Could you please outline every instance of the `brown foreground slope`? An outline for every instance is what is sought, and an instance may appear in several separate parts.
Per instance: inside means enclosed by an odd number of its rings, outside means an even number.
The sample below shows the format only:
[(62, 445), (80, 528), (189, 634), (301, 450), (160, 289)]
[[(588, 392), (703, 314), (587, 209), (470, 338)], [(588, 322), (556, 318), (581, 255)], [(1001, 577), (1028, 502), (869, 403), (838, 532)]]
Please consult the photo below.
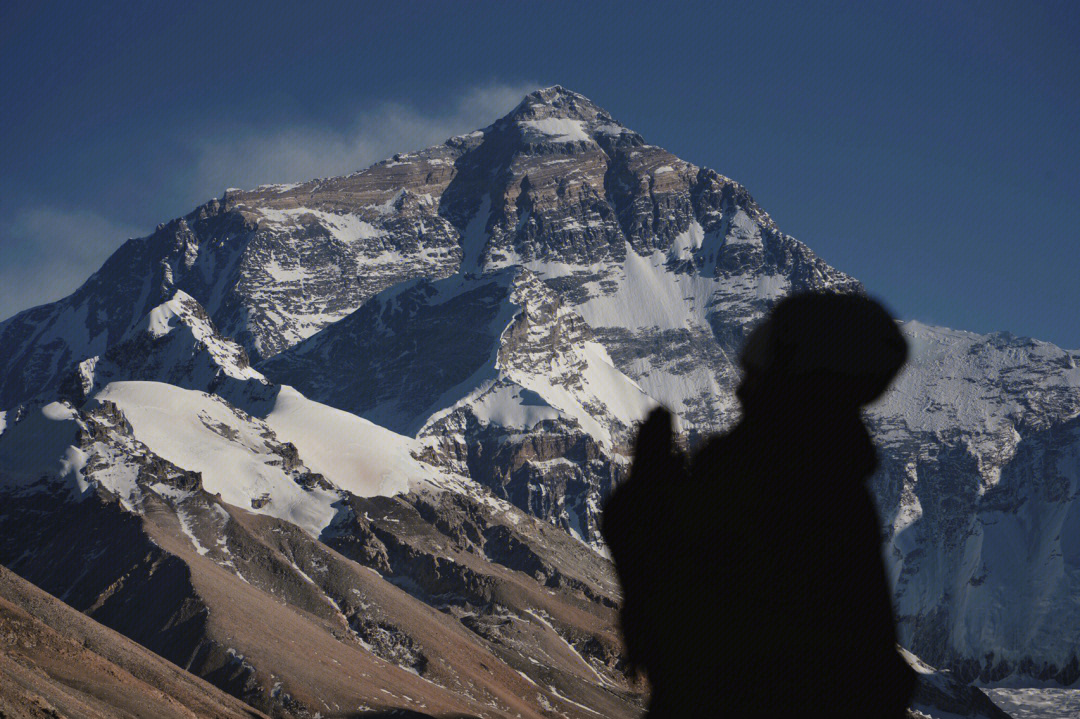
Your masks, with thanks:
[(11, 719), (46, 717), (98, 718), (133, 717), (156, 719), (219, 717), (223, 719), (260, 717), (264, 715), (114, 631), (110, 630), (0, 566), (0, 717)]
[[(203, 487), (201, 475), (166, 461), (136, 439), (122, 411), (104, 403), (57, 421), (58, 426), (14, 425), (25, 432), (5, 431), (9, 461), (0, 463), (0, 564), (84, 614), (270, 716), (307, 719), (399, 710), (432, 715), (527, 719), (561, 715), (569, 719), (633, 717), (641, 713), (644, 696), (628, 677), (616, 628), (617, 586), (609, 562), (564, 531), (525, 514), (475, 484), (446, 477), (447, 486), (426, 485), (389, 498), (336, 494), (335, 519), (318, 537), (285, 520), (257, 513), (263, 502), (258, 496), (245, 507), (229, 504)], [(236, 409), (232, 427), (206, 432), (205, 444), (237, 453), (271, 441), (268, 430), (247, 431), (255, 421)], [(252, 474), (288, 463), (300, 489), (289, 502), (326, 490), (287, 447), (253, 467)], [(48, 476), (54, 454), (67, 451), (84, 459), (80, 476), (87, 491)], [(41, 473), (28, 471), (22, 437), (39, 444)], [(34, 422), (34, 409), (27, 409), (22, 422)]]

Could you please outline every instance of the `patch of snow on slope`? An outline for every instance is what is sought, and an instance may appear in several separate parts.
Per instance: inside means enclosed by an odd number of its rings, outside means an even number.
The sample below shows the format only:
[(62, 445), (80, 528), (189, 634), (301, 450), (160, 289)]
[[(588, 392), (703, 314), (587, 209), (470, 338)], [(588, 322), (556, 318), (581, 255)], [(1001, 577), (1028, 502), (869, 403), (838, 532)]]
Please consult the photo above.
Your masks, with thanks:
[(572, 655), (578, 658), (592, 676), (603, 683), (603, 679), (596, 670), (578, 651), (571, 643), (560, 634), (545, 616), (543, 610), (539, 610), (525, 609), (526, 613), (537, 620), (553, 633), (556, 638), (567, 648)]
[[(606, 351), (600, 344), (591, 341), (583, 343), (571, 357), (561, 357), (553, 362), (546, 373), (525, 372), (513, 369), (506, 371), (505, 376), (544, 400), (552, 407), (577, 421), (583, 430), (603, 445), (610, 448), (613, 441), (612, 433), (597, 418), (597, 403), (602, 404), (612, 416), (628, 427), (643, 419), (657, 404), (639, 386), (614, 367)], [(580, 386), (569, 386), (551, 381), (553, 377), (558, 377), (575, 359), (583, 359), (585, 366), (580, 372)]]
[(412, 453), (422, 447), (418, 441), (395, 433), (354, 415), (308, 399), (295, 389), (286, 386), (281, 388), (272, 410), (264, 421), (277, 433), (279, 440), (293, 442), (307, 466), (325, 476), (331, 483), (358, 496), (387, 496), (408, 491), (415, 482), (431, 479), (434, 469), (414, 459)]
[[(98, 442), (89, 448), (88, 452), (94, 455), (94, 470), (87, 480), (92, 481), (113, 493), (127, 510), (135, 511), (142, 498), (142, 492), (137, 482), (140, 469), (138, 465), (132, 462), (126, 448)], [(73, 448), (68, 453), (77, 452), (85, 458), (87, 453)], [(90, 462), (84, 459), (84, 466)]]
[(182, 468), (200, 472), (207, 492), (220, 494), (224, 502), (250, 510), (252, 499), (269, 496), (270, 502), (257, 511), (289, 521), (317, 537), (335, 516), (334, 503), (340, 499), (338, 493), (320, 488), (303, 489), (280, 467), (281, 457), (269, 450), (264, 435), (266, 425), (243, 416), (222, 400), (205, 393), (153, 382), (113, 382), (96, 395), (97, 399), (115, 402), (130, 422), (136, 438), (161, 457)]
[(352, 214), (337, 214), (308, 208), (276, 209), (259, 207), (257, 211), (272, 223), (284, 226), (298, 226), (303, 218), (312, 217), (328, 230), (335, 239), (350, 245), (360, 240), (374, 239), (387, 236), (387, 232), (374, 226)]
[[(713, 294), (721, 287), (721, 280), (696, 273), (682, 274), (673, 272), (667, 267), (668, 255), (658, 250), (644, 257), (627, 244), (625, 248), (626, 261), (610, 267), (615, 272), (608, 278), (616, 283), (614, 292), (597, 292), (576, 308), (589, 325), (596, 328), (615, 327), (637, 330), (655, 328), (663, 330), (707, 326), (706, 318)], [(679, 252), (685, 252), (702, 239), (692, 228), (679, 238)], [(531, 267), (537, 274), (546, 277), (559, 276), (561, 267), (554, 266), (548, 267)], [(770, 296), (781, 294), (784, 288), (765, 287), (758, 293)]]
[(594, 127), (594, 131), (601, 134), (618, 136), (625, 133), (628, 134), (632, 132), (626, 128), (616, 124), (603, 124)]
[(160, 338), (169, 333), (177, 324), (177, 319), (182, 313), (179, 300), (184, 293), (178, 292), (176, 297), (169, 301), (152, 309), (144, 319), (136, 326), (136, 330), (145, 332), (154, 338)]
[(185, 536), (187, 536), (200, 556), (205, 556), (209, 551), (198, 539), (193, 530), (191, 518), (187, 512), (180, 505), (176, 509), (176, 515), (179, 521), (181, 530)]
[(698, 222), (695, 220), (690, 223), (690, 227), (684, 232), (676, 236), (669, 251), (670, 255), (679, 259), (689, 259), (693, 257), (694, 253), (702, 247), (704, 240), (704, 230)]
[(731, 220), (729, 230), (725, 238), (726, 244), (752, 244), (761, 245), (761, 226), (740, 208)]
[(283, 265), (273, 253), (265, 266), (265, 271), (277, 282), (282, 282), (303, 281), (309, 278), (309, 273), (303, 268), (298, 266), (294, 267), (287, 267)]
[(461, 273), (474, 273), (478, 271), (480, 260), (488, 239), (486, 227), (491, 208), (491, 196), (487, 193), (482, 201), (476, 213), (469, 222), (463, 233), (462, 240), (463, 257), (461, 267)]
[(583, 378), (586, 389), (606, 406), (609, 412), (621, 421), (629, 425), (641, 420), (655, 407), (656, 402), (644, 392), (640, 386), (616, 368), (606, 349), (596, 341), (583, 342), (581, 352), (587, 363), (587, 367), (583, 374)]
[(1080, 715), (1080, 689), (1072, 688), (984, 688), (983, 690), (993, 702), (1015, 719), (1074, 719)]
[(591, 139), (584, 129), (582, 121), (564, 118), (546, 118), (538, 120), (528, 120), (520, 121), (520, 125), (527, 127), (547, 137), (550, 142), (568, 142), (587, 141)]
[(480, 421), (501, 426), (530, 429), (541, 421), (557, 419), (561, 413), (536, 392), (514, 384), (498, 382), (489, 385), (477, 395), (477, 399), (471, 402), (472, 409)]

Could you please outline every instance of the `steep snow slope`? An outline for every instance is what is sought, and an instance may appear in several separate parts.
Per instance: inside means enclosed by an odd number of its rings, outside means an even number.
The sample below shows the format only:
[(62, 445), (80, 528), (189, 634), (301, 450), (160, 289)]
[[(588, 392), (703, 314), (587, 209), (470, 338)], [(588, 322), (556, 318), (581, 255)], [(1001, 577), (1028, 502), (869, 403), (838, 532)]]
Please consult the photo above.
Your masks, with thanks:
[(134, 436), (159, 456), (176, 465), (199, 473), (206, 490), (232, 505), (257, 509), (290, 522), (317, 536), (331, 523), (337, 511), (332, 507), (340, 498), (334, 487), (303, 465), (294, 448), (288, 445), (266, 424), (234, 408), (218, 397), (159, 383), (139, 382), (115, 382), (96, 395), (95, 400), (114, 403), (130, 422)]
[(355, 415), (309, 400), (293, 388), (285, 386), (280, 389), (269, 412), (262, 420), (281, 438), (293, 444), (305, 459), (306, 464), (336, 486), (360, 497), (390, 496), (424, 484), (441, 485), (446, 480), (428, 465), (415, 459), (413, 455), (423, 451), (422, 444), (372, 423)]
[(992, 681), (1017, 672), (1039, 679), (1055, 678), (1069, 685), (1080, 679), (1080, 641), (1075, 633), (1060, 628), (1080, 623), (1080, 569), (1074, 548), (1080, 545), (1080, 417), (1080, 377), (1075, 354), (1049, 344), (1003, 334), (982, 335), (930, 327), (913, 322), (903, 328), (912, 348), (912, 360), (893, 388), (869, 413), (878, 441), (884, 445), (882, 470), (874, 481), (890, 539), (887, 555), (892, 567), (903, 642), (927, 661), (954, 668), (962, 677)]
[(1042, 430), (1080, 412), (1080, 352), (1063, 350), (1049, 343), (1002, 333), (984, 335), (924, 325), (914, 320), (901, 325), (911, 349), (911, 361), (891, 390), (872, 411), (882, 424), (878, 439), (887, 443), (913, 433), (942, 434), (962, 427), (968, 442), (980, 453), (1006, 457), (1015, 451), (1018, 432)]

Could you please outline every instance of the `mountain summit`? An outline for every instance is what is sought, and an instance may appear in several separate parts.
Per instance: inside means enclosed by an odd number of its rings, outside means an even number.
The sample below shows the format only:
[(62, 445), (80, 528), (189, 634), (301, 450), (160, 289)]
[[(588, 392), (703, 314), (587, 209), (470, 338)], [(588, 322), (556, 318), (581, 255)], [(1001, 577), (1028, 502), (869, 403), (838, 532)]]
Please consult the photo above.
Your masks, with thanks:
[[(199, 302), (222, 333), (240, 342), (254, 363), (272, 357), (354, 311), (373, 296), (406, 280), (493, 271), (509, 266), (535, 267), (550, 284), (556, 264), (589, 266), (594, 284), (602, 281), (631, 255), (647, 257), (658, 251), (676, 275), (715, 277), (777, 277), (743, 313), (751, 320), (784, 288), (853, 287), (857, 284), (818, 259), (806, 247), (781, 233), (741, 186), (715, 173), (686, 163), (622, 127), (588, 99), (557, 86), (530, 94), (510, 113), (487, 128), (419, 152), (400, 154), (353, 175), (292, 185), (268, 185), (249, 192), (231, 190), (184, 217), (160, 226), (151, 236), (127, 242), (72, 297), (21, 313), (0, 325), (0, 339), (7, 350), (0, 362), (0, 406), (22, 401), (47, 387), (69, 362), (102, 353), (154, 308), (182, 290)], [(706, 399), (704, 412), (683, 408), (698, 419), (717, 418), (715, 403)], [(586, 277), (575, 271), (559, 281), (583, 286)], [(704, 323), (704, 311), (697, 309), (696, 325)], [(739, 336), (725, 342), (734, 349)]]
[(584, 96), (566, 89), (559, 85), (555, 85), (534, 91), (525, 97), (517, 107), (500, 121), (505, 122), (527, 122), (551, 118), (611, 125), (617, 125), (611, 115)]

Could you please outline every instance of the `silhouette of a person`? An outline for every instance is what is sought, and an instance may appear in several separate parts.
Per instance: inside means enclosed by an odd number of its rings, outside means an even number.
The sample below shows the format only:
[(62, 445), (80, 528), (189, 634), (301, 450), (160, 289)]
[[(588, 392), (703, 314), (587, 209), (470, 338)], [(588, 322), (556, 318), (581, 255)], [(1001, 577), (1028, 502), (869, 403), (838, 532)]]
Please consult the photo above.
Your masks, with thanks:
[(877, 302), (857, 296), (807, 292), (782, 300), (748, 339), (740, 358), (745, 376), (737, 391), (743, 418), (729, 434), (709, 439), (690, 461), (676, 445), (668, 412), (655, 410), (639, 431), (630, 477), (615, 490), (605, 509), (602, 529), (623, 586), (622, 628), (630, 660), (646, 672), (651, 686), (649, 718), (712, 716), (753, 717), (903, 717), (914, 687), (914, 673), (897, 652), (895, 622), (881, 550), (881, 532), (875, 507), (865, 482), (876, 466), (876, 454), (858, 410), (881, 394), (906, 360), (907, 345), (890, 316)]

